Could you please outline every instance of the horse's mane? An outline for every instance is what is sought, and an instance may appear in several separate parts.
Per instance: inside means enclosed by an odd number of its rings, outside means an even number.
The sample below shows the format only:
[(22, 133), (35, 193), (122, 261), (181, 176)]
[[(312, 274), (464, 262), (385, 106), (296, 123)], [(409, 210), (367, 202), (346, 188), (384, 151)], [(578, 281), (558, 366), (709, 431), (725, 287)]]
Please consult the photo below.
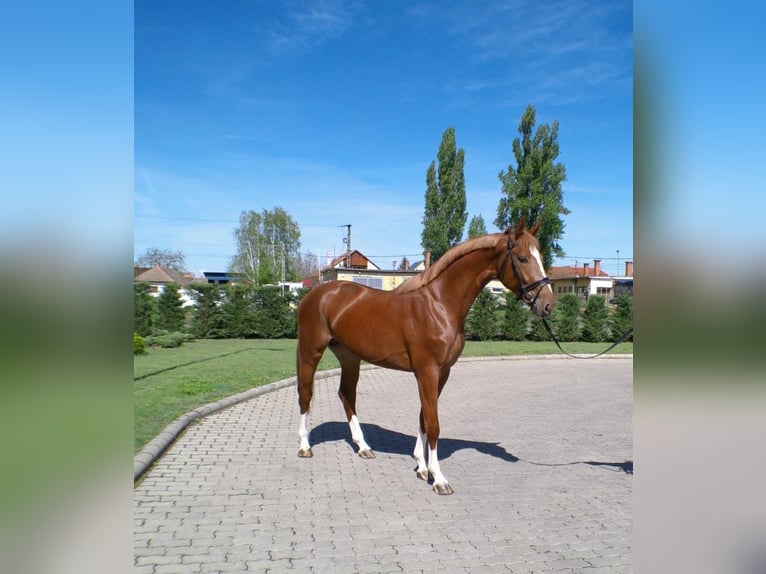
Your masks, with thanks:
[(451, 265), (456, 261), (468, 254), (480, 249), (495, 247), (498, 242), (498, 237), (503, 234), (491, 234), (477, 237), (466, 241), (450, 249), (430, 267), (419, 274), (412, 277), (397, 287), (393, 292), (402, 293), (411, 292), (427, 285), (434, 280)]

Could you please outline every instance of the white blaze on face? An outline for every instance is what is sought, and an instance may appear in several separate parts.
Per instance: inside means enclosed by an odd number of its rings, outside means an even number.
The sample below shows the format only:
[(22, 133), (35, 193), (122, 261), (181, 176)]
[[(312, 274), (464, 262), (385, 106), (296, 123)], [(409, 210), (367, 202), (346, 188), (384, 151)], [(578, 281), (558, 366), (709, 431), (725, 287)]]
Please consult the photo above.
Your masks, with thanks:
[[(540, 272), (541, 277), (545, 276), (544, 268), (540, 254), (536, 247), (532, 246), (530, 252), (532, 256), (538, 264)], [(552, 288), (549, 283), (544, 286), (552, 292)]]

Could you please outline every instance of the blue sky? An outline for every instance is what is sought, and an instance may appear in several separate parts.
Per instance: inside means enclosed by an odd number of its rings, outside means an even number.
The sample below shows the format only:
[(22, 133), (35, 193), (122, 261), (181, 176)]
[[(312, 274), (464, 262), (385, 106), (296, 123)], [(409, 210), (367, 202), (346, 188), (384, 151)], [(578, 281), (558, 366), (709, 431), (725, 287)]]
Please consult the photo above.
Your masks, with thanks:
[(301, 252), (324, 255), (342, 252), (346, 224), (352, 224), (352, 245), (386, 269), (403, 256), (419, 259), (426, 169), (436, 155), (444, 130), (454, 126), (458, 146), (464, 149), (468, 217), (481, 214), (491, 232), (501, 191), (497, 173), (515, 163), (511, 148), (525, 105), (535, 105), (538, 125), (559, 120), (560, 161), (565, 164), (564, 203), (570, 210), (562, 243), (568, 257), (556, 263), (569, 264), (600, 258), (606, 271), (616, 273), (633, 257), (632, 109), (633, 103), (632, 4), (628, 2), (355, 2), (351, 1), (223, 2), (135, 2), (134, 91), (134, 247), (136, 258), (152, 247), (184, 251), (190, 272), (225, 270), (234, 251), (233, 233), (241, 211), (285, 208), (301, 226)]

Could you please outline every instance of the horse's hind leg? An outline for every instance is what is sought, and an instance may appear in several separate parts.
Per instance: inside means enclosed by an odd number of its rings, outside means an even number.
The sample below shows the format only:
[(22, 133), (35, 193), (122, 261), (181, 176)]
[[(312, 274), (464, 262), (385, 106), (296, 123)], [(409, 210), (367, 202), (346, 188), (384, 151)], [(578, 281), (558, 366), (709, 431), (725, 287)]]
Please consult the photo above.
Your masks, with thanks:
[(327, 345), (320, 342), (311, 342), (307, 336), (299, 336), (296, 361), (298, 397), (300, 416), (299, 431), (300, 447), (297, 455), (302, 458), (308, 458), (314, 456), (309, 441), (309, 423), (308, 418), (311, 401), (313, 394), (314, 376), (317, 366)]
[(349, 351), (343, 345), (336, 341), (331, 341), (330, 348), (341, 363), (341, 372), (340, 385), (338, 393), (346, 413), (350, 429), (352, 440), (359, 448), (358, 455), (362, 458), (368, 459), (375, 458), (374, 452), (366, 442), (356, 412), (356, 392), (360, 370), (360, 359)]

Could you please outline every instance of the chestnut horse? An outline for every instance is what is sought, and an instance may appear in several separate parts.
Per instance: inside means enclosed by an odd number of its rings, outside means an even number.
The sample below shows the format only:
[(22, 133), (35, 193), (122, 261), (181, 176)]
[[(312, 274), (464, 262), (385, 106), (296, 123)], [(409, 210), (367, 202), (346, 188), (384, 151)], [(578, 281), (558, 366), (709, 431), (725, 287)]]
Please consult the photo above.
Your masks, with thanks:
[[(421, 402), (420, 423), (413, 455), (417, 462), (417, 476), (424, 480), (433, 477), (433, 490), (439, 494), (452, 494), (453, 490), (440, 469), (437, 453), (439, 430), (437, 400), (464, 346), (464, 321), (474, 300), (488, 282), (496, 278), (525, 301), (537, 316), (548, 317), (556, 304), (554, 295), (544, 271), (536, 235), (540, 222), (528, 230), (523, 219), (517, 226), (504, 232), (473, 238), (449, 250), (430, 268), (388, 292), (345, 281), (328, 282), (312, 289), (304, 298), (298, 307), (297, 377), (300, 415), (298, 456), (306, 458), (313, 455), (309, 440), (308, 414), (313, 391), (313, 381), (318, 362), (328, 345), (341, 364), (339, 395), (347, 416), (353, 442), (357, 445), (361, 458), (374, 458), (374, 453), (366, 442), (355, 409), (357, 384), (362, 360), (383, 367), (414, 372)], [(428, 445), (428, 464), (425, 458), (425, 441)]]

